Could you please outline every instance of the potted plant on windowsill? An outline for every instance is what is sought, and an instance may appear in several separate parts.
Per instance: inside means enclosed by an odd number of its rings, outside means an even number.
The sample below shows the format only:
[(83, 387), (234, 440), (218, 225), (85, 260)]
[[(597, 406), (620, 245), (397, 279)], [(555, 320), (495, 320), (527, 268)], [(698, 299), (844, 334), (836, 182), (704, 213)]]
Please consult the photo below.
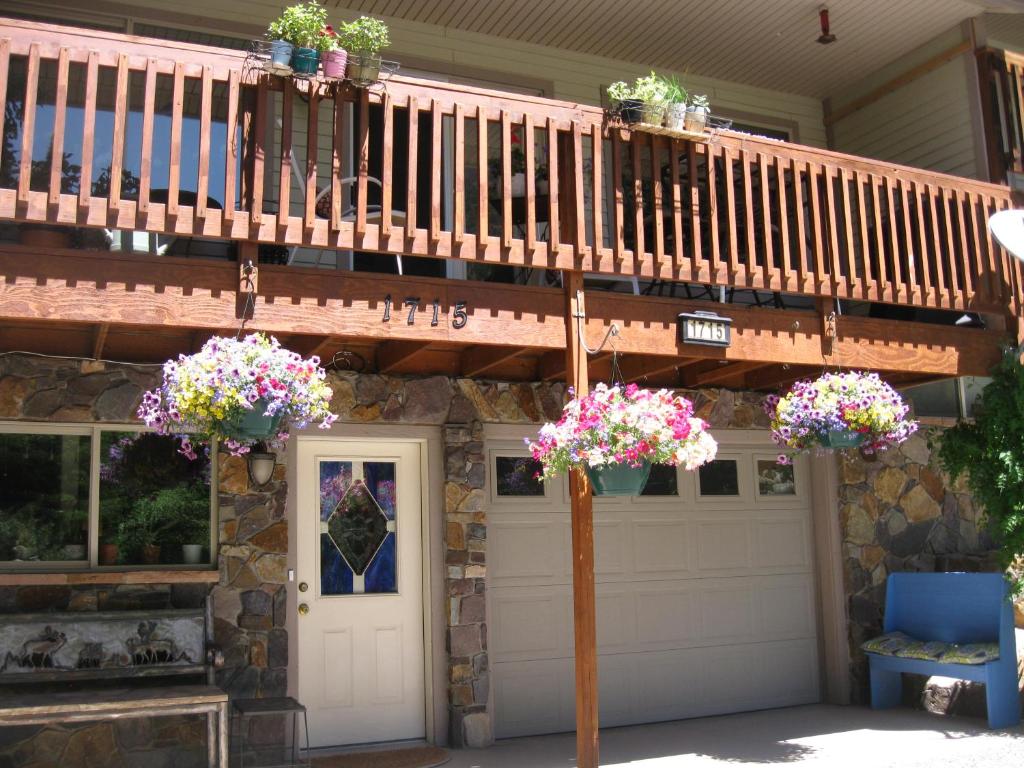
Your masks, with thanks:
[(319, 64), (320, 49), (329, 44), (323, 33), (327, 24), (327, 10), (316, 0), (308, 0), (305, 2), (287, 7), (278, 18), (269, 25), (267, 35), (270, 40), (271, 61), (275, 64), (282, 60), (287, 44), (292, 46), (288, 63), (294, 73), (307, 76), (316, 74)]
[(772, 437), (776, 444), (787, 450), (777, 458), (780, 464), (791, 463), (793, 455), (814, 449), (829, 450), (858, 448), (865, 459), (872, 460), (879, 451), (903, 442), (917, 430), (917, 422), (907, 418), (909, 409), (898, 392), (876, 374), (853, 371), (845, 373), (826, 373), (814, 380), (798, 381), (783, 397), (771, 396), (765, 399), (764, 408), (771, 420)]
[(693, 416), (693, 407), (689, 401), (666, 390), (653, 391), (641, 389), (633, 384), (626, 386), (598, 384), (589, 395), (572, 399), (566, 406), (559, 422), (545, 424), (535, 441), (527, 441), (533, 457), (542, 463), (544, 478), (551, 478), (575, 468), (586, 469), (596, 495), (637, 495), (642, 491), (653, 463), (684, 467), (692, 470), (714, 459), (718, 445), (708, 432), (706, 422)]
[(162, 434), (176, 434), (181, 440), (180, 452), (190, 458), (196, 457), (193, 441), (206, 442), (217, 440), (221, 446), (234, 455), (245, 455), (256, 441), (268, 439), (287, 440), (289, 426), (302, 428), (313, 422), (326, 429), (338, 418), (330, 412), (331, 389), (325, 383), (326, 374), (316, 356), (306, 359), (280, 346), (277, 340), (255, 332), (242, 339), (212, 337), (198, 353), (167, 361), (164, 366), (162, 386), (144, 394), (138, 417)]
[(383, 21), (370, 17), (363, 16), (358, 19), (343, 25), (338, 36), (340, 44), (348, 53), (348, 66), (347, 77), (355, 86), (364, 87), (373, 84), (379, 79), (381, 64), (380, 52), (390, 45), (389, 31)]

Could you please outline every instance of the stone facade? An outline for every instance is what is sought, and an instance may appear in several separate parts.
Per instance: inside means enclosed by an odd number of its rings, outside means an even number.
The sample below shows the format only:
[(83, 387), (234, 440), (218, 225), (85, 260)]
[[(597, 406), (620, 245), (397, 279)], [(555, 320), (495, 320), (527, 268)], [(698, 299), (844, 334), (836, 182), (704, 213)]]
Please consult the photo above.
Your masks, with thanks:
[(881, 452), (875, 462), (866, 462), (851, 451), (839, 455), (839, 497), (843, 539), (843, 557), (848, 609), (853, 701), (866, 704), (869, 700), (867, 661), (859, 647), (866, 639), (881, 634), (887, 574), (906, 571), (973, 571), (997, 569), (992, 540), (981, 526), (980, 514), (967, 493), (962, 476), (954, 485), (939, 467), (933, 444), (941, 435), (941, 429), (923, 429), (898, 448)]
[[(487, 704), (490, 683), (486, 616), (487, 484), (483, 437), (483, 423), (534, 424), (558, 417), (567, 392), (562, 383), (512, 384), (440, 377), (412, 378), (332, 372), (333, 408), (342, 422), (425, 425), (439, 428), (444, 452), (444, 535), (450, 741), (455, 746), (483, 746), (493, 739)], [(892, 570), (962, 567), (961, 556), (980, 568), (990, 544), (978, 528), (977, 514), (962, 487), (952, 488), (936, 468), (926, 440), (921, 435), (869, 465), (855, 458), (841, 459), (839, 488), (852, 646), (879, 625), (885, 575)], [(283, 458), (272, 482), (265, 489), (250, 489), (244, 460), (219, 456), (220, 578), (212, 590), (216, 638), (227, 660), (217, 679), (233, 696), (276, 696), (287, 691), (288, 637), (285, 625), (288, 526), (286, 508), (288, 493)], [(141, 393), (156, 382), (159, 369), (21, 356), (0, 357), (0, 419), (131, 423)], [(0, 590), (0, 611), (59, 610), (74, 606), (95, 610), (127, 598), (158, 601), (143, 592), (174, 595), (177, 588), (161, 584), (144, 590), (23, 587)], [(767, 428), (759, 394), (716, 389), (682, 392), (693, 400), (697, 413), (715, 428)], [(283, 730), (265, 726), (252, 733), (254, 743), (280, 741)], [(852, 671), (858, 688), (864, 677), (857, 662)]]

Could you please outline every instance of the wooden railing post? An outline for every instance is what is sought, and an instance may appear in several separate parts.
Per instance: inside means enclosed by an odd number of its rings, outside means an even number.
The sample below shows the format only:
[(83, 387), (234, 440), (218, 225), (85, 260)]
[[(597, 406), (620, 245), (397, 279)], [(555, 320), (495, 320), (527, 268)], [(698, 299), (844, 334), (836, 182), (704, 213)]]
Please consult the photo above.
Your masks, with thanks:
[[(571, 512), (572, 542), (577, 744), (577, 768), (599, 768), (599, 741), (596, 621), (592, 498), (589, 480), (584, 469), (573, 469), (569, 477)], [(566, 379), (577, 397), (585, 395), (589, 388), (588, 361), (583, 334), (585, 309), (582, 272), (563, 272), (565, 297), (566, 353)]]

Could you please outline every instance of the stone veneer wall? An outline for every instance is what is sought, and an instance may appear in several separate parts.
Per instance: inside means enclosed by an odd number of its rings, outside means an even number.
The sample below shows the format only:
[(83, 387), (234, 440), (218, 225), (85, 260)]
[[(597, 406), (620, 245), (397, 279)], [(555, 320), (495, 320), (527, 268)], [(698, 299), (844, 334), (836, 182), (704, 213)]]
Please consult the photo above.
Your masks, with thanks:
[(938, 466), (936, 452), (930, 444), (943, 433), (939, 428), (924, 428), (898, 448), (881, 452), (875, 462), (866, 462), (851, 453), (839, 456), (839, 495), (843, 540), (844, 575), (848, 600), (849, 636), (851, 660), (852, 697), (857, 704), (870, 702), (867, 663), (859, 645), (882, 631), (886, 579), (889, 573), (911, 571), (973, 571), (997, 569), (993, 542), (981, 525), (980, 514), (969, 497), (962, 476), (954, 485)]
[[(486, 581), (486, 465), (482, 441), (483, 423), (534, 424), (558, 416), (565, 396), (563, 383), (511, 384), (442, 377), (415, 378), (332, 373), (333, 407), (342, 422), (430, 425), (440, 427), (444, 448), (445, 568), (450, 731), (452, 745), (480, 746), (491, 742), (485, 589)], [(879, 624), (884, 577), (889, 571), (961, 565), (954, 556), (963, 555), (979, 563), (989, 543), (978, 533), (976, 513), (960, 487), (946, 492), (947, 483), (935, 469), (925, 439), (917, 436), (899, 451), (889, 451), (874, 465), (851, 459), (839, 464), (844, 555), (853, 647)], [(219, 459), (220, 578), (213, 590), (216, 640), (225, 651), (226, 664), (217, 679), (234, 696), (277, 696), (287, 691), (288, 638), (285, 628), (285, 585), (287, 577), (287, 491), (283, 462), (268, 489), (249, 489), (244, 460), (221, 455)], [(0, 419), (131, 422), (141, 393), (156, 381), (157, 369), (22, 356), (0, 357)], [(696, 413), (717, 428), (767, 428), (759, 394), (715, 389), (683, 392), (694, 401)], [(0, 592), (0, 605), (19, 612), (33, 587), (19, 587)], [(253, 735), (268, 743), (280, 738), (280, 730), (263, 728)], [(857, 663), (851, 672), (859, 684), (864, 678)], [(46, 606), (60, 610), (62, 600), (52, 600)]]

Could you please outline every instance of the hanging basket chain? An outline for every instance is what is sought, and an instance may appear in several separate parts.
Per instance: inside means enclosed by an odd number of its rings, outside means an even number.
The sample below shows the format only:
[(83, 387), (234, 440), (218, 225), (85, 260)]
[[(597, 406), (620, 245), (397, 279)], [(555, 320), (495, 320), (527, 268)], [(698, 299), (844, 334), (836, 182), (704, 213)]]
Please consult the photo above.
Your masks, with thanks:
[(235, 338), (237, 340), (241, 339), (246, 327), (247, 320), (255, 313), (255, 298), (257, 287), (257, 282), (258, 269), (250, 259), (240, 267), (240, 289), (246, 293), (245, 304), (241, 314), (241, 322)]

